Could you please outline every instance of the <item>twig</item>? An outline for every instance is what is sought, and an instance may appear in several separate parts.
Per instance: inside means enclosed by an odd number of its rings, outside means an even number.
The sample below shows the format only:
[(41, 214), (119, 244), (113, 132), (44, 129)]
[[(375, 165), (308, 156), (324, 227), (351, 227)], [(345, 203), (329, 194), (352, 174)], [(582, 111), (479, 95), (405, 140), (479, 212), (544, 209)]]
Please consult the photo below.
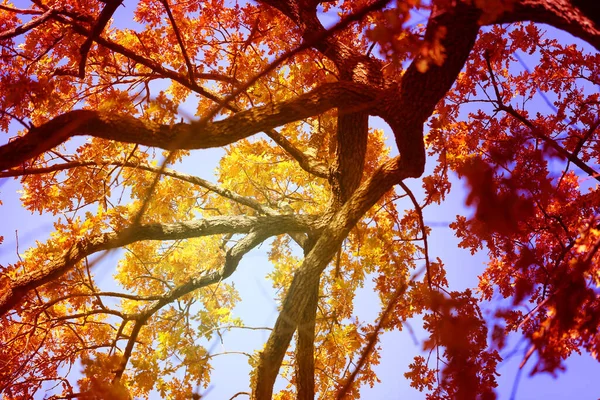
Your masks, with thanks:
[(188, 55), (179, 29), (174, 18), (169, 5), (168, 0), (160, 0), (163, 4), (167, 14), (170, 21), (183, 56), (188, 70), (189, 79), (193, 82), (195, 81), (194, 74), (195, 70), (190, 60)]
[(408, 195), (412, 202), (417, 213), (419, 218), (419, 222), (421, 230), (424, 247), (424, 251), (427, 276), (428, 285), (430, 290), (432, 289), (431, 276), (431, 272), (429, 256), (428, 248), (427, 233), (422, 211), (422, 209), (418, 203), (414, 195), (405, 183), (401, 181), (399, 185)]
[[(338, 392), (336, 398), (338, 400), (344, 399), (361, 369), (372, 352), (378, 339), (379, 334), (383, 328), (388, 316), (391, 314), (398, 301), (408, 288), (408, 282), (404, 282), (396, 291), (390, 300), (386, 308), (380, 317), (379, 321), (369, 341), (363, 350), (354, 370)], [(411, 282), (415, 280), (420, 275), (419, 271), (411, 280)]]
[(522, 115), (510, 105), (506, 105), (502, 99), (498, 87), (492, 68), (491, 64), (489, 60), (489, 55), (486, 54), (486, 61), (488, 70), (496, 96), (496, 109), (505, 112), (520, 122), (529, 129), (533, 136), (541, 140), (546, 143), (555, 150), (558, 154), (579, 167), (583, 171), (600, 182), (600, 175), (592, 168), (575, 155), (577, 153), (571, 153), (564, 148), (553, 139), (547, 135), (537, 126)]

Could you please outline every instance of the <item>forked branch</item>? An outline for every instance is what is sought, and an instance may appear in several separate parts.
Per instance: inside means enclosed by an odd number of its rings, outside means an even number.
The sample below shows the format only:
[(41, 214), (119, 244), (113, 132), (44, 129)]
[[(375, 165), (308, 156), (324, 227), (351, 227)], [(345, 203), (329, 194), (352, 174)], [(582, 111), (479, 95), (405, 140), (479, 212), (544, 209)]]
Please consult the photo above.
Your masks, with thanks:
[(63, 143), (71, 137), (85, 135), (117, 141), (137, 144), (170, 150), (185, 149), (202, 149), (224, 146), (263, 131), (316, 115), (337, 107), (343, 107), (360, 110), (368, 109), (378, 94), (360, 85), (340, 82), (321, 86), (292, 100), (278, 102), (240, 112), (226, 119), (214, 122), (167, 125), (163, 125), (125, 115), (116, 115), (112, 113), (88, 110), (76, 110), (61, 115), (38, 127), (33, 128), (26, 134), (0, 147), (0, 171), (20, 165)]
[(72, 268), (85, 257), (103, 250), (108, 250), (124, 246), (141, 240), (173, 240), (221, 234), (249, 233), (253, 231), (268, 232), (271, 236), (285, 233), (306, 232), (317, 228), (315, 218), (307, 216), (280, 215), (276, 216), (255, 217), (243, 216), (215, 217), (194, 221), (169, 224), (150, 224), (134, 226), (120, 232), (105, 233), (89, 238), (80, 239), (61, 255), (44, 265), (40, 265), (37, 269), (28, 274), (12, 278), (3, 278), (3, 289), (0, 295), (0, 317), (12, 309), (32, 290), (61, 276)]

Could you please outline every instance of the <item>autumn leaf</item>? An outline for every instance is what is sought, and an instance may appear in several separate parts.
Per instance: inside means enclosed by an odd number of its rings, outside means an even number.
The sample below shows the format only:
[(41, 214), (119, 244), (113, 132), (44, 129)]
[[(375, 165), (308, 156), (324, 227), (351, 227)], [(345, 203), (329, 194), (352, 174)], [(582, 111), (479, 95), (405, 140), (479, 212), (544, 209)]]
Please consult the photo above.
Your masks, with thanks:
[[(587, 6), (516, 0), (481, 1), (290, 0), (251, 2), (144, 0), (136, 2), (72, 0), (0, 4), (0, 130), (0, 179), (17, 178), (18, 193), (2, 190), (2, 205), (0, 280), (0, 394), (8, 399), (46, 398), (196, 398), (213, 389), (224, 399), (248, 394), (251, 399), (369, 398), (368, 388), (379, 384), (388, 353), (383, 332), (407, 330), (415, 319), (425, 328), (412, 349), (405, 382), (431, 399), (493, 399), (499, 393), (497, 376), (509, 335), (517, 333), (530, 346), (521, 363), (533, 372), (560, 372), (568, 355), (585, 351), (598, 358), (600, 214), (599, 34), (595, 12)], [(481, 273), (461, 268), (461, 275), (479, 274), (478, 288), (454, 288), (456, 262), (446, 250), (453, 232), (464, 250), (489, 256)], [(12, 216), (30, 213), (33, 227), (52, 225), (8, 244), (3, 237), (13, 237)], [(249, 372), (232, 378), (214, 358), (246, 357)], [(259, 294), (239, 270), (260, 265)], [(467, 209), (458, 208), (439, 221), (440, 209), (462, 195)], [(213, 385), (222, 375), (246, 386), (240, 391)], [(262, 331), (259, 346), (244, 348), (254, 331)], [(275, 319), (260, 327), (249, 323), (268, 314)], [(252, 306), (257, 298), (268, 298), (269, 309)], [(232, 332), (244, 332), (244, 340), (229, 341)], [(365, 315), (364, 292), (373, 298)], [(18, 231), (31, 223), (23, 218)]]

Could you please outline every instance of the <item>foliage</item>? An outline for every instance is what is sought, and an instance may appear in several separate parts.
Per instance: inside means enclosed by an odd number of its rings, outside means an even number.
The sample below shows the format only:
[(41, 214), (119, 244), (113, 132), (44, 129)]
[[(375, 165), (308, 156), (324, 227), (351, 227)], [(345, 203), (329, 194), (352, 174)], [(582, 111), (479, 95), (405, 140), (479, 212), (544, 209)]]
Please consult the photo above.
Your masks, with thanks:
[[(538, 23), (548, 23), (600, 49), (600, 27), (594, 9), (545, 0), (448, 1), (390, 0), (262, 0), (258, 2), (145, 0), (123, 3), (118, 0), (32, 0), (28, 8), (18, 8), (4, 0), (0, 6), (0, 127), (13, 135), (0, 148), (0, 178), (20, 178), (22, 207), (33, 212), (55, 215), (54, 232), (12, 264), (0, 266), (0, 392), (8, 399), (28, 399), (52, 382), (51, 398), (147, 398), (152, 391), (167, 399), (198, 398), (197, 389), (210, 386), (214, 351), (208, 344), (228, 329), (249, 328), (232, 311), (241, 299), (234, 284), (236, 268), (244, 256), (262, 244), (269, 247), (270, 279), (278, 294), (279, 316), (263, 348), (247, 357), (253, 369), (249, 384), (252, 399), (358, 398), (360, 386), (379, 383), (374, 368), (380, 359), (379, 333), (404, 328), (408, 319), (420, 316), (429, 335), (423, 346), (436, 360), (417, 355), (405, 376), (431, 399), (495, 399), (497, 366), (509, 332), (520, 332), (531, 345), (524, 361), (536, 353), (534, 372), (557, 372), (568, 354), (584, 350), (596, 357), (600, 350), (599, 193), (598, 188), (600, 55), (547, 36)], [(488, 251), (490, 259), (477, 290), (455, 291), (448, 284), (442, 259), (430, 260), (423, 209), (446, 200), (453, 170), (470, 186), (467, 203), (476, 209), (472, 219), (459, 215), (451, 225), (463, 248)], [(355, 316), (355, 293), (371, 278), (382, 305), (376, 325), (363, 323)], [(99, 286), (101, 252), (123, 249), (111, 290)], [(201, 168), (205, 149), (223, 149), (214, 182), (180, 171)], [(380, 116), (392, 130), (400, 156), (391, 156), (382, 131), (369, 126), (369, 116)], [(491, 320), (483, 318), (481, 305), (500, 296), (508, 299)], [(403, 181), (420, 178), (425, 195), (418, 199)], [(278, 373), (289, 379), (287, 388), (272, 394)], [(552, 112), (544, 113), (533, 105), (541, 96), (551, 104)], [(525, 56), (537, 61), (532, 69), (518, 68)], [(338, 21), (326, 30), (320, 19), (333, 16)], [(435, 164), (430, 175), (424, 176), (425, 160)]]

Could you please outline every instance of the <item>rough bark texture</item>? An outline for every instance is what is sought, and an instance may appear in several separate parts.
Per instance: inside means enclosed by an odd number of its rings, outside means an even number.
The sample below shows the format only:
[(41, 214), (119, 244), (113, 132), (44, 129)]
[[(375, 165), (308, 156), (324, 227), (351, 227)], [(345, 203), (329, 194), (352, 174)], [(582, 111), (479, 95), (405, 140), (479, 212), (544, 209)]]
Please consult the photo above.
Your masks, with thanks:
[[(269, 399), (272, 394), (272, 387), (287, 347), (296, 327), (307, 320), (305, 313), (312, 314), (312, 304), (307, 301), (314, 285), (318, 284), (318, 278), (351, 228), (370, 206), (393, 185), (369, 188), (378, 192), (377, 199), (356, 202), (365, 192), (360, 190), (352, 194), (362, 175), (363, 164), (359, 161), (363, 147), (362, 137), (368, 128), (360, 114), (340, 115), (338, 123), (336, 158), (332, 174), (334, 193), (336, 173), (343, 173), (337, 183), (340, 189), (338, 196), (343, 205), (330, 221), (312, 252), (306, 257), (301, 268), (295, 275), (284, 303), (283, 309), (262, 355), (258, 371), (254, 399)], [(471, 7), (461, 6), (456, 9), (443, 10), (428, 24), (427, 37), (432, 37), (441, 26), (449, 31), (442, 42), (446, 49), (456, 48), (455, 52), (450, 52), (442, 66), (432, 65), (425, 73), (419, 72), (415, 62), (410, 66), (398, 87), (387, 88), (387, 96), (377, 109), (378, 113), (393, 129), (401, 156), (397, 174), (403, 178), (420, 176), (424, 170), (425, 160), (425, 150), (423, 140), (423, 124), (431, 114), (436, 104), (448, 91), (465, 62), (474, 43), (479, 27), (478, 23), (479, 11)], [(343, 75), (361, 80), (368, 76), (366, 64), (358, 69), (360, 74), (347, 73)], [(335, 63), (343, 63), (344, 57), (339, 49), (334, 51)], [(350, 62), (349, 71), (356, 70), (358, 64)], [(328, 46), (324, 51), (332, 52), (335, 46)], [(461, 26), (453, 32), (451, 28)], [(350, 61), (357, 58), (349, 56)]]
[(310, 282), (306, 295), (308, 299), (307, 306), (299, 321), (296, 348), (296, 366), (295, 370), (296, 374), (297, 400), (312, 400), (315, 396), (314, 355), (315, 329), (319, 290), (319, 279), (314, 282)]
[[(329, 180), (333, 196), (326, 218), (329, 221), (333, 214), (340, 209), (358, 187), (363, 177), (364, 162), (367, 148), (368, 128), (368, 112), (357, 111), (343, 106), (338, 108), (337, 128), (335, 137), (336, 149), (329, 176)], [(315, 48), (331, 59), (338, 69), (341, 81), (364, 85), (377, 94), (383, 85), (382, 64), (380, 60), (360, 53), (350, 47), (344, 45), (333, 37), (329, 37), (315, 44)], [(298, 340), (296, 346), (297, 361), (296, 370), (298, 393), (300, 399), (314, 399), (314, 334), (319, 280), (318, 276), (297, 284), (305, 288), (309, 302), (299, 317), (301, 326), (298, 330)], [(263, 2), (277, 9), (293, 21), (300, 29), (305, 40), (309, 41), (317, 35), (321, 35), (325, 30), (317, 17), (316, 10), (317, 3), (308, 1), (267, 0)], [(289, 342), (295, 328), (283, 328), (284, 341)]]
[(138, 144), (171, 150), (180, 149), (202, 149), (224, 146), (257, 133), (291, 122), (320, 114), (332, 108), (338, 107), (367, 109), (378, 95), (364, 86), (347, 83), (336, 83), (321, 86), (313, 91), (289, 101), (274, 103), (240, 112), (224, 120), (204, 124), (194, 123), (188, 124), (162, 125), (128, 116), (89, 110), (77, 110), (63, 114), (38, 127), (32, 128), (27, 134), (0, 147), (0, 170), (11, 168), (30, 160), (64, 142), (71, 137), (85, 135), (111, 140)]
[(443, 97), (451, 87), (463, 66), (473, 46), (479, 30), (478, 20), (481, 12), (474, 7), (461, 5), (448, 10), (440, 10), (435, 17), (430, 20), (426, 33), (426, 39), (436, 35), (437, 31), (442, 28), (446, 30), (444, 38), (441, 42), (445, 50), (445, 59), (442, 65), (430, 65), (426, 72), (420, 72), (415, 61), (410, 65), (403, 77), (398, 88), (392, 88), (387, 90), (386, 100), (381, 102), (377, 112), (392, 128), (402, 159), (402, 166), (410, 177), (419, 177), (423, 173), (425, 164), (425, 149), (423, 141), (423, 125), (431, 115), (436, 105)]
[(282, 310), (264, 349), (261, 355), (257, 371), (256, 386), (253, 392), (253, 399), (271, 399), (274, 383), (287, 348), (298, 324), (309, 303), (309, 299), (306, 295), (314, 285), (318, 283), (319, 276), (331, 260), (350, 230), (370, 207), (387, 191), (395, 184), (407, 177), (399, 168), (399, 159), (395, 158), (382, 165), (371, 178), (364, 182), (334, 216), (331, 221), (324, 229), (315, 245), (303, 261), (302, 265), (295, 274), (282, 306)]
[(66, 250), (63, 255), (31, 272), (5, 282), (0, 298), (0, 316), (5, 314), (16, 305), (30, 291), (59, 277), (70, 270), (74, 265), (85, 257), (100, 251), (112, 249), (143, 240), (173, 240), (227, 233), (231, 234), (240, 233), (247, 233), (253, 230), (258, 230), (269, 233), (269, 236), (290, 232), (305, 232), (315, 228), (314, 218), (285, 215), (262, 217), (216, 217), (195, 221), (167, 224), (151, 224), (136, 226), (121, 232), (106, 233), (93, 237), (79, 240)]
[(368, 125), (368, 114), (360, 112), (342, 115), (338, 118), (336, 155), (334, 163), (332, 167), (332, 176), (334, 195), (341, 204), (350, 197), (350, 196), (358, 186), (362, 178), (367, 145)]
[(529, 21), (547, 24), (571, 34), (587, 42), (600, 51), (600, 10), (596, 1), (573, 0), (520, 0), (515, 2), (512, 10), (507, 10), (497, 18), (490, 22), (490, 24), (506, 23), (524, 21)]

